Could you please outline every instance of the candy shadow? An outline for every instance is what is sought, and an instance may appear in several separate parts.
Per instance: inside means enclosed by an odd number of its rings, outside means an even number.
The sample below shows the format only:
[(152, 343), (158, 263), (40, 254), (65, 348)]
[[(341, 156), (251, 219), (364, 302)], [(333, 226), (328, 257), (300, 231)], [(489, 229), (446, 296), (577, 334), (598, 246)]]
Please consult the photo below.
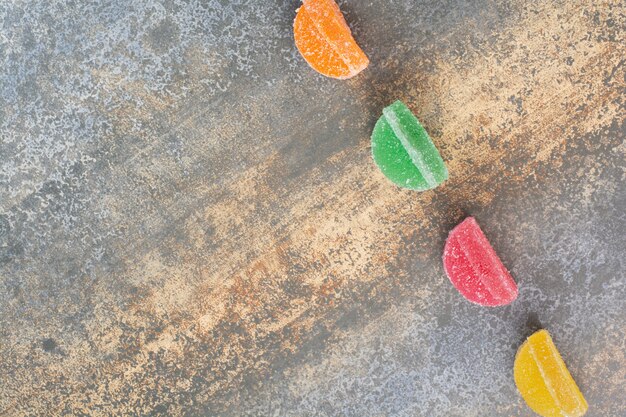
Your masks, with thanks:
[(528, 337), (537, 331), (544, 328), (542, 324), (539, 319), (538, 314), (534, 312), (530, 312), (527, 316), (526, 322), (525, 322), (524, 326), (520, 329), (519, 334), (524, 335), (524, 339)]

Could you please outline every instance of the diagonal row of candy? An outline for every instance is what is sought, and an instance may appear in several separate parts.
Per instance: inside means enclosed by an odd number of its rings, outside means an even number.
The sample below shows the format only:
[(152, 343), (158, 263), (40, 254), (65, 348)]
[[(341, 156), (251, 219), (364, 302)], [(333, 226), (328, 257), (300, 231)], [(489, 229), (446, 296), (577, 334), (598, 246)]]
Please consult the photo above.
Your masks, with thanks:
[[(373, 160), (383, 174), (397, 186), (418, 191), (424, 191), (436, 188), (448, 179), (448, 171), (443, 160), (429, 135), (409, 108), (399, 100), (384, 109), (372, 132), (371, 145)], [(518, 296), (518, 287), (474, 218), (468, 217), (450, 232), (444, 247), (443, 262), (445, 272), (451, 282), (461, 295), (471, 302), (484, 306), (493, 307), (511, 304)], [(588, 405), (568, 370), (547, 330), (540, 330), (529, 337), (518, 350), (514, 364), (514, 379), (517, 387), (525, 401), (532, 410), (544, 417), (561, 416), (579, 417), (586, 413)], [(312, 68), (323, 75), (338, 79), (347, 79), (355, 76), (368, 67), (369, 60), (353, 38), (349, 27), (334, 0), (302, 0), (302, 6), (298, 9), (294, 24), (295, 43), (300, 53)]]

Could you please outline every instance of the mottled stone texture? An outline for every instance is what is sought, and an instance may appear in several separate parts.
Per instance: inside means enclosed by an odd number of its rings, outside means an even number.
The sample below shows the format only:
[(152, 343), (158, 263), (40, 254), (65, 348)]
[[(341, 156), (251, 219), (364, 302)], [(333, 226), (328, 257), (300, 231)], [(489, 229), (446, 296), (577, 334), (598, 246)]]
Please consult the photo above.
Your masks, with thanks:
[[(512, 368), (516, 348), (539, 325), (549, 329), (590, 405), (589, 416), (625, 416), (626, 368), (626, 285), (625, 6), (623, 1), (347, 0), (340, 2), (358, 42), (370, 57), (371, 67), (347, 83), (316, 75), (296, 52), (291, 31), (297, 0), (3, 0), (0, 4), (0, 412), (4, 416), (158, 415), (217, 416), (532, 416), (514, 387)], [(377, 171), (370, 157), (369, 134), (383, 107), (397, 98), (406, 102), (428, 129), (450, 170), (450, 180), (436, 190), (420, 194), (395, 188)], [(441, 254), (446, 233), (467, 214), (474, 215), (520, 286), (520, 298), (510, 306), (492, 309), (470, 305), (454, 290), (443, 273)]]

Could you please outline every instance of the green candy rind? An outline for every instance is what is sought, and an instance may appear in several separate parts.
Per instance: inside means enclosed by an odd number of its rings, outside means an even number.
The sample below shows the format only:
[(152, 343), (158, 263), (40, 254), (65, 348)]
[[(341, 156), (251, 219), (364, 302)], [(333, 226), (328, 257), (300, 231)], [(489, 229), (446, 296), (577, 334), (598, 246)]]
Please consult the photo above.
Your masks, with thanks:
[(384, 175), (395, 184), (400, 187), (420, 191), (433, 189), (448, 179), (448, 171), (438, 151), (428, 134), (410, 110), (402, 102), (398, 100), (383, 110), (383, 114), (376, 124), (372, 133), (372, 155), (376, 164)]

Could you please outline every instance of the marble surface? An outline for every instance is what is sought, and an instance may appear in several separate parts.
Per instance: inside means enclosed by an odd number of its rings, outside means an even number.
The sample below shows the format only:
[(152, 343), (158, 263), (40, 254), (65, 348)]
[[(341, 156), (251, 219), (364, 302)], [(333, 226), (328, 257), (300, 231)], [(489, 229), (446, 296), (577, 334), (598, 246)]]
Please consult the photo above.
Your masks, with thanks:
[[(535, 328), (547, 327), (590, 405), (588, 416), (625, 416), (626, 248), (625, 44), (626, 6), (621, 1), (347, 0), (339, 2), (358, 42), (372, 60), (368, 70), (344, 83), (314, 74), (295, 50), (291, 28), (298, 0), (7, 0), (0, 2), (0, 416), (100, 416), (123, 415), (222, 416), (532, 416), (515, 389), (511, 369), (517, 347)], [(396, 188), (377, 171), (370, 157), (369, 135), (384, 106), (401, 98), (423, 122), (448, 165), (451, 179), (434, 191), (417, 193)], [(519, 299), (510, 306), (492, 309), (472, 305), (461, 298), (444, 275), (440, 257), (448, 230), (469, 214), (474, 215), (520, 286)]]

